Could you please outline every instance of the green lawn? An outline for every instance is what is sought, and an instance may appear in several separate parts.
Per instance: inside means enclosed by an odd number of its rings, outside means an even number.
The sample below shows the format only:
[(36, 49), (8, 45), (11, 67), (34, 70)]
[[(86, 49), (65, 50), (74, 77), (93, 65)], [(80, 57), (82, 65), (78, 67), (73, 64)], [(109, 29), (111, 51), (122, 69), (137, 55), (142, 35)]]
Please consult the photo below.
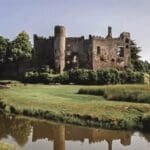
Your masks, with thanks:
[(15, 150), (15, 147), (12, 145), (1, 142), (0, 143), (0, 150)]
[[(88, 86), (68, 85), (50, 85), (32, 84), (24, 85), (20, 84), (16, 86), (13, 86), (9, 89), (1, 89), (0, 92), (0, 97), (7, 105), (11, 105), (13, 106), (18, 110), (22, 110), (26, 109), (31, 110), (39, 109), (43, 111), (47, 110), (58, 114), (64, 112), (62, 113), (73, 114), (78, 114), (82, 116), (86, 115), (98, 118), (105, 118), (113, 120), (121, 119), (127, 121), (135, 120), (141, 116), (146, 113), (150, 113), (150, 104), (136, 103), (126, 102), (108, 101), (102, 97), (101, 96), (87, 95), (83, 95), (77, 94), (78, 90), (81, 88), (87, 87)], [(132, 89), (133, 88), (138, 88), (138, 85), (133, 85)], [(92, 88), (96, 88), (100, 86), (91, 86)], [(127, 89), (129, 85), (126, 85)], [(139, 88), (141, 88), (141, 85), (139, 85)]]

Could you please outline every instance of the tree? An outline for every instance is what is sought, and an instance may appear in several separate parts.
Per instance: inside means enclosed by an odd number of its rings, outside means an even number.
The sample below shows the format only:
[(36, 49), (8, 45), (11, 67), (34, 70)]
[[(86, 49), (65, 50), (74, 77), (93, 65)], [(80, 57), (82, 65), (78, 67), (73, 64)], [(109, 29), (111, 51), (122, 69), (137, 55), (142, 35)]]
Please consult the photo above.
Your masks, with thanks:
[(141, 52), (141, 48), (137, 46), (137, 44), (133, 41), (132, 40), (131, 53), (131, 63), (133, 67), (133, 70), (136, 71), (141, 71), (145, 72), (144, 69), (144, 67), (142, 61), (140, 60), (141, 56), (138, 54)]
[(141, 52), (141, 48), (136, 46), (138, 45), (133, 41), (132, 40), (131, 53), (131, 63), (135, 63), (134, 62), (139, 60), (141, 56), (138, 54)]
[(32, 45), (30, 41), (29, 35), (24, 31), (20, 33), (19, 33), (16, 39), (12, 41), (12, 52), (14, 60), (16, 61), (27, 58), (31, 58), (32, 52)]
[(8, 48), (9, 40), (4, 38), (5, 37), (0, 36), (0, 59), (5, 59), (7, 50)]
[(138, 54), (141, 52), (141, 48), (139, 47), (137, 47), (136, 43), (132, 41), (131, 54), (131, 63), (133, 67), (133, 70), (136, 71), (146, 72), (150, 72), (150, 63), (148, 61), (144, 61), (140, 60), (141, 56)]
[(19, 62), (23, 60), (24, 59), (31, 58), (32, 54), (32, 45), (30, 41), (29, 35), (24, 31), (20, 33), (19, 33), (16, 39), (12, 41), (12, 52), (13, 58), (17, 65), (17, 72), (19, 69)]

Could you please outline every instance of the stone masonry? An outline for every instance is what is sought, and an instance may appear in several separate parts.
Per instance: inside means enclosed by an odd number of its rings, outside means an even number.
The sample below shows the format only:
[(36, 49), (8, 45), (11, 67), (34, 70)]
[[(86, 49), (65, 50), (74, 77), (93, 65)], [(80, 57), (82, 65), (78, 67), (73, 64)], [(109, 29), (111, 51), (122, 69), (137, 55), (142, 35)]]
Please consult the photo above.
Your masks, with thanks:
[(34, 64), (38, 67), (42, 65), (49, 65), (49, 67), (55, 70), (55, 72), (61, 73), (65, 70), (71, 69), (76, 67), (81, 68), (96, 70), (100, 69), (111, 68), (123, 69), (129, 65), (130, 61), (130, 45), (131, 47), (130, 33), (126, 32), (121, 33), (119, 37), (116, 38), (112, 37), (112, 31), (111, 27), (108, 27), (108, 33), (106, 37), (95, 36), (89, 35), (89, 39), (85, 39), (84, 36), (78, 37), (67, 37), (66, 35), (66, 31), (65, 27), (61, 26), (55, 26), (54, 36), (50, 36), (49, 38), (45, 38), (34, 35), (34, 47), (33, 56)]

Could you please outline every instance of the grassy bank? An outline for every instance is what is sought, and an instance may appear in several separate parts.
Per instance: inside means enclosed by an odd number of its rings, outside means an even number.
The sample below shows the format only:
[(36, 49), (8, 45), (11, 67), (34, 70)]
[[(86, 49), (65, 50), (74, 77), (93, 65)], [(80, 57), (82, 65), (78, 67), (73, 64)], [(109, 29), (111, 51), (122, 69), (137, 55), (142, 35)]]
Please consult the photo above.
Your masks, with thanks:
[(112, 85), (108, 86), (94, 87), (87, 87), (82, 88), (77, 92), (80, 94), (98, 95), (105, 97), (107, 100), (120, 101), (138, 102), (141, 103), (150, 103), (150, 86), (148, 85), (115, 85), (116, 86)]
[(0, 143), (0, 150), (16, 150), (14, 146), (12, 145), (1, 142)]
[[(29, 85), (18, 84), (17, 86), (13, 86), (9, 89), (0, 89), (0, 97), (2, 101), (7, 106), (3, 105), (3, 109), (8, 112), (19, 114), (23, 114), (27, 116), (31, 116), (68, 123), (86, 126), (90, 126), (103, 127), (113, 129), (118, 129), (143, 128), (143, 124), (145, 127), (149, 123), (150, 105), (148, 104), (132, 103), (127, 102), (107, 101), (103, 96), (87, 95), (83, 95), (77, 94), (79, 89), (88, 87), (87, 86), (67, 85), (55, 85), (27, 84)], [(98, 88), (101, 86), (89, 86), (92, 88)], [(143, 123), (143, 117), (146, 121)], [(140, 89), (143, 85), (139, 85)], [(133, 85), (133, 90), (135, 87)], [(138, 88), (138, 85), (135, 86)]]

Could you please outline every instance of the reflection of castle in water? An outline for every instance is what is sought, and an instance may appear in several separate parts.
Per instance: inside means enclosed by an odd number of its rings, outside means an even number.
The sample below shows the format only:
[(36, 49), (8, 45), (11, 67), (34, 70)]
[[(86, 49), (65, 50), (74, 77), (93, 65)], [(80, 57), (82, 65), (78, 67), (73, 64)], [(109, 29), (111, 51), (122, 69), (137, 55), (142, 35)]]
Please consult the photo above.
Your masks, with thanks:
[(122, 145), (130, 145), (131, 141), (131, 137), (132, 133), (131, 132), (121, 131), (115, 131), (100, 129), (96, 129), (80, 127), (68, 126), (58, 125), (54, 125), (46, 123), (40, 123), (40, 125), (35, 123), (33, 125), (33, 135), (32, 140), (35, 141), (39, 139), (48, 138), (48, 140), (54, 140), (54, 150), (65, 150), (65, 141), (79, 141), (84, 142), (84, 139), (88, 139), (90, 144), (91, 143), (92, 143), (104, 141), (104, 140), (108, 142), (108, 144), (109, 150), (113, 149), (112, 148), (112, 141), (115, 140), (120, 139)]
[(66, 126), (54, 123), (51, 123), (43, 121), (37, 122), (39, 121), (33, 121), (26, 119), (20, 118), (16, 118), (8, 117), (4, 115), (0, 115), (0, 139), (5, 138), (9, 135), (10, 135), (15, 139), (18, 144), (22, 146), (26, 144), (28, 142), (28, 138), (30, 134), (31, 128), (33, 129), (32, 134), (32, 141), (34, 142), (40, 139), (44, 139), (46, 138), (51, 141), (55, 141), (53, 146), (54, 150), (65, 150), (65, 141), (79, 141), (84, 142), (85, 139), (88, 139), (90, 144), (91, 143), (99, 142), (103, 141), (107, 141), (108, 145), (108, 149), (111, 150), (112, 148), (112, 144), (113, 140), (120, 140), (121, 144), (124, 145), (129, 145), (131, 144), (131, 140), (132, 132), (122, 131), (116, 131), (100, 129), (95, 129), (82, 127), (78, 127), (66, 125)]

